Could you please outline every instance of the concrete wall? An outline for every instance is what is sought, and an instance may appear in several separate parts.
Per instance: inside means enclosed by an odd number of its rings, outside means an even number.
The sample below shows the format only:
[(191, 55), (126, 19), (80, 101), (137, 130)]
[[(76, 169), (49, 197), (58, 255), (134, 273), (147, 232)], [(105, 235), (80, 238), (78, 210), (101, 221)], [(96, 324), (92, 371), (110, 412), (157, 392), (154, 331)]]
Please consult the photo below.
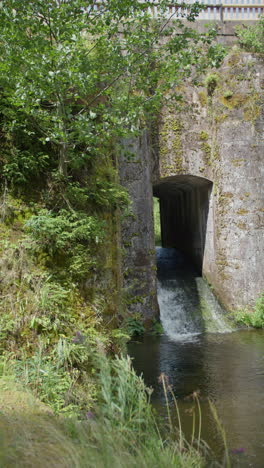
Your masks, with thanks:
[[(213, 88), (205, 84), (205, 76), (201, 77), (194, 83), (191, 78), (179, 89), (184, 99), (184, 104), (181, 112), (176, 112), (173, 106), (168, 106), (163, 111), (160, 121), (158, 151), (155, 145), (149, 148), (150, 141), (141, 142), (136, 150), (138, 161), (127, 164), (122, 170), (122, 183), (128, 186), (133, 200), (134, 219), (129, 228), (125, 227), (125, 235), (131, 236), (132, 231), (139, 234), (132, 242), (133, 246), (126, 259), (127, 265), (134, 265), (137, 255), (141, 263), (139, 281), (149, 286), (151, 296), (155, 288), (153, 246), (153, 224), (151, 210), (151, 184), (156, 187), (176, 176), (193, 176), (210, 180), (213, 184), (211, 195), (208, 199), (207, 223), (200, 221), (203, 230), (206, 224), (206, 233), (202, 236), (204, 244), (199, 239), (199, 229), (189, 236), (194, 258), (198, 259), (203, 247), (203, 274), (212, 285), (217, 296), (225, 307), (230, 310), (243, 307), (252, 307), (257, 297), (264, 289), (263, 273), (264, 269), (264, 247), (263, 243), (264, 213), (264, 103), (263, 99), (264, 83), (263, 58), (233, 49), (219, 70), (212, 70), (216, 81)], [(194, 209), (195, 203), (199, 205), (199, 191), (194, 185), (191, 195), (184, 191), (176, 196), (174, 203), (175, 214), (180, 208), (188, 211)], [(154, 299), (144, 297), (146, 306), (137, 309), (147, 316), (157, 310)], [(190, 216), (189, 228), (198, 222), (196, 215)], [(162, 201), (164, 212), (170, 213), (173, 208), (165, 207), (166, 201)], [(202, 215), (203, 211), (197, 207), (196, 212)], [(184, 220), (184, 214), (177, 218)], [(129, 274), (127, 282), (131, 285)], [(141, 290), (148, 291), (142, 285)]]
[(151, 175), (152, 171), (152, 146), (147, 133), (145, 133), (136, 141), (126, 141), (125, 145), (127, 152), (135, 155), (129, 158), (123, 155), (120, 161), (120, 183), (127, 188), (131, 201), (131, 206), (123, 219), (122, 228), (123, 264), (122, 266), (124, 282), (123, 287), (125, 305), (131, 313), (143, 314), (146, 320), (153, 318), (153, 316), (158, 316), (158, 307), (156, 293), (156, 260), (154, 234), (153, 211), (153, 199)]

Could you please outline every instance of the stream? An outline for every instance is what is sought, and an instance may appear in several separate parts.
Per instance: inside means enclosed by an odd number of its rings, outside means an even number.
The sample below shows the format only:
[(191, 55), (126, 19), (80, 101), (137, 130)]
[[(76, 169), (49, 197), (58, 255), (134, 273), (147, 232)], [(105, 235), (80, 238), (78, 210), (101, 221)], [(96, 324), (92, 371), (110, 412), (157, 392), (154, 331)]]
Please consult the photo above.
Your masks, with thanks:
[[(153, 388), (152, 403), (163, 419), (167, 419), (166, 403), (162, 387), (158, 380), (161, 373), (166, 375), (176, 397), (180, 411), (183, 431), (187, 440), (191, 440), (193, 429), (193, 411), (196, 415), (195, 430), (195, 438), (199, 430), (197, 404), (192, 397), (193, 392), (198, 392), (202, 416), (202, 425), (201, 438), (210, 448), (214, 459), (221, 463), (223, 459), (223, 443), (207, 399), (212, 401), (226, 433), (228, 449), (233, 467), (246, 467), (263, 468), (264, 464), (264, 338), (264, 330), (237, 330), (228, 322), (224, 312), (215, 299), (208, 285), (199, 277), (191, 264), (180, 254), (173, 249), (157, 248), (158, 268), (158, 297), (164, 334), (160, 336), (146, 336), (129, 344), (128, 350), (136, 370), (139, 374), (143, 373), (145, 383)], [(175, 424), (177, 424), (176, 411), (173, 411), (173, 401), (170, 397), (170, 403)]]

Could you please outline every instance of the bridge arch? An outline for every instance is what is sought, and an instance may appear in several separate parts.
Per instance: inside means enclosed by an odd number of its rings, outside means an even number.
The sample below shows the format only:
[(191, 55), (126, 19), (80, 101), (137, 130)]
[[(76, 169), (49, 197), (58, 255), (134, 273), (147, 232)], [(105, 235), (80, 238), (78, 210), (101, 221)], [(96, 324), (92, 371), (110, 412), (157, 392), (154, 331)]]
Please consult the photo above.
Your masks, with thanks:
[(198, 271), (202, 273), (207, 231), (207, 225), (213, 182), (210, 180), (202, 177), (191, 175), (175, 175), (160, 179), (153, 187), (153, 195), (159, 199), (160, 205), (161, 231), (161, 239), (163, 247), (174, 247), (188, 256), (195, 265)]

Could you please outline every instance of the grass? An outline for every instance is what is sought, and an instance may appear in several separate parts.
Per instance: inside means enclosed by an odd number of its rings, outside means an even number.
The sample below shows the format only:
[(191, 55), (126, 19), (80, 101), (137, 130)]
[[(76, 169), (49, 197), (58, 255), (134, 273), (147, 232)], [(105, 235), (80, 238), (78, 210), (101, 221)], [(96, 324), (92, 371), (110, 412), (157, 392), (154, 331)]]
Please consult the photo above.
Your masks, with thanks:
[(149, 401), (151, 391), (146, 388), (142, 378), (136, 375), (129, 358), (117, 357), (110, 361), (103, 351), (97, 355), (98, 367), (98, 399), (93, 411), (88, 413), (80, 420), (56, 416), (50, 409), (17, 383), (13, 376), (3, 374), (0, 380), (0, 466), (7, 468), (55, 467), (60, 468), (129, 468), (136, 467), (149, 468), (178, 467), (187, 468), (204, 466), (204, 460), (200, 452), (195, 447), (191, 447), (183, 440), (183, 434), (180, 438), (171, 424), (165, 439), (161, 437), (157, 422)]
[(252, 311), (242, 310), (239, 311), (235, 313), (235, 318), (237, 322), (250, 327), (259, 328), (264, 328), (264, 294), (263, 292), (257, 300), (254, 308)]

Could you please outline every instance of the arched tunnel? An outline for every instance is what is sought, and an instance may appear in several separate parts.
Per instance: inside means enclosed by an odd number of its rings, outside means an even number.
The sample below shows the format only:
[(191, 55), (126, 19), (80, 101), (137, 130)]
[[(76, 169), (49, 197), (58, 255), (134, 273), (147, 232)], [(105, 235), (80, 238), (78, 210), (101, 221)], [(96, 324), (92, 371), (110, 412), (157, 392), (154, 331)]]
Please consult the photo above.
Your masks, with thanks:
[(160, 204), (161, 237), (162, 247), (173, 247), (188, 256), (195, 265), (199, 273), (202, 274), (203, 259), (207, 228), (207, 220), (209, 208), (210, 197), (213, 185), (212, 181), (201, 177), (189, 175), (178, 175), (165, 178), (161, 180), (153, 186), (153, 196), (159, 198)]

